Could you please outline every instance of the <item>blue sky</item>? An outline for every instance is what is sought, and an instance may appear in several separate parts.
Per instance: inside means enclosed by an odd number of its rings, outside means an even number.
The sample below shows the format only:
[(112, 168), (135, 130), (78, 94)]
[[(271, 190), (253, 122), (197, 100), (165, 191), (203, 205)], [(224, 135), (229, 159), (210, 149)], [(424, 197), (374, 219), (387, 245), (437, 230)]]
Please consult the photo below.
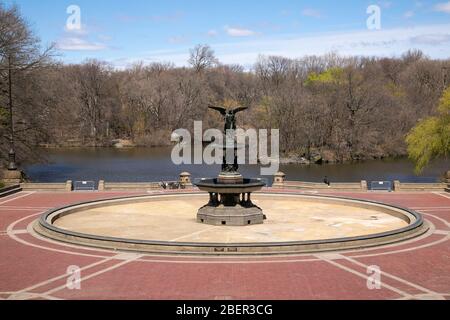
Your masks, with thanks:
[[(429, 1), (425, 0), (393, 0), (375, 1), (355, 0), (337, 1), (237, 0), (76, 0), (3, 0), (7, 4), (16, 3), (35, 31), (45, 43), (55, 42), (61, 53), (61, 59), (67, 63), (78, 62), (91, 58), (106, 60), (117, 67), (121, 68), (136, 62), (172, 61), (177, 65), (186, 65), (189, 49), (199, 43), (212, 45), (220, 61), (227, 63), (238, 63), (248, 66), (252, 65), (259, 55), (280, 55), (291, 57), (334, 52), (344, 55), (398, 56), (408, 49), (419, 48), (433, 58), (450, 58), (450, 0)], [(77, 5), (81, 11), (81, 30), (68, 30), (65, 23), (70, 15), (66, 12), (69, 5)], [(370, 5), (377, 5), (381, 11), (381, 30), (369, 30), (367, 26), (369, 15), (366, 11)]]

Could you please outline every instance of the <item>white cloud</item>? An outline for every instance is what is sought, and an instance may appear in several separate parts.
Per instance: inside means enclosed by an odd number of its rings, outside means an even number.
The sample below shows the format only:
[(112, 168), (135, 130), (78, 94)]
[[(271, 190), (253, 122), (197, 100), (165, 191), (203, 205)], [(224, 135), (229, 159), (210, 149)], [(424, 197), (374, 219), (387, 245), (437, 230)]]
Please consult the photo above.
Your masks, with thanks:
[(302, 11), (302, 15), (310, 17), (319, 18), (323, 17), (322, 16), (321, 12), (320, 12), (317, 10), (311, 8), (307, 8)]
[(108, 35), (100, 34), (96, 37), (102, 41), (106, 41), (104, 42), (110, 41), (114, 38)]
[(382, 1), (378, 3), (382, 8), (388, 9), (392, 7), (392, 2), (390, 1)]
[(57, 42), (57, 48), (61, 50), (72, 51), (98, 51), (103, 50), (108, 48), (105, 44), (95, 42), (91, 42), (87, 40), (81, 38), (75, 37), (66, 37), (68, 38), (64, 38)]
[(411, 42), (418, 44), (432, 45), (433, 46), (440, 45), (445, 43), (450, 42), (450, 34), (424, 34), (426, 35), (421, 35), (411, 38)]
[(450, 0), (449, 2), (443, 3), (439, 3), (435, 5), (434, 10), (440, 12), (449, 13), (450, 15)]
[[(213, 48), (219, 60), (226, 64), (240, 64), (250, 68), (257, 60), (259, 55), (278, 55), (290, 58), (297, 58), (309, 55), (320, 55), (335, 52), (344, 56), (369, 56), (386, 57), (399, 56), (411, 49), (419, 49), (432, 58), (445, 59), (450, 57), (450, 24), (446, 24), (388, 29), (376, 31), (365, 30), (314, 34), (310, 36), (290, 36), (260, 39), (248, 39), (244, 41), (231, 41), (227, 43), (215, 44)], [(164, 50), (145, 52), (134, 57), (128, 57), (120, 62), (111, 61), (114, 65), (122, 67), (135, 61), (144, 61), (145, 63), (170, 61), (179, 66), (186, 66), (189, 54), (189, 47), (184, 46), (171, 50)]]
[(123, 23), (132, 23), (146, 21), (150, 21), (156, 23), (172, 23), (177, 22), (183, 19), (185, 15), (184, 14), (183, 12), (174, 12), (174, 13), (163, 15), (155, 15), (151, 16), (141, 15), (132, 15), (122, 14), (116, 17), (117, 20)]
[(153, 16), (149, 17), (150, 20), (154, 22), (169, 22), (171, 23), (176, 22), (184, 18), (184, 13), (182, 12), (174, 12), (176, 13), (165, 15)]
[(70, 29), (65, 26), (64, 29), (64, 33), (61, 37), (56, 43), (57, 48), (61, 50), (70, 51), (98, 51), (103, 50), (109, 48), (104, 42), (111, 41), (112, 37), (103, 34), (99, 34), (95, 37), (102, 42), (93, 41), (89, 40), (90, 28), (86, 25), (82, 24), (80, 29)]
[(168, 62), (173, 63), (178, 66), (182, 66), (186, 65), (189, 58), (188, 48), (185, 48), (182, 53), (175, 50), (159, 50), (152, 52), (145, 53), (140, 56), (132, 57), (127, 57), (117, 58), (106, 60), (117, 69), (123, 70), (139, 62), (146, 64), (157, 63), (164, 63)]
[(257, 35), (257, 32), (247, 29), (242, 28), (225, 26), (224, 28), (228, 35), (232, 36), (233, 37), (246, 37), (253, 36)]
[(173, 36), (168, 39), (169, 43), (176, 44), (182, 43), (186, 41), (188, 39), (184, 36)]
[(87, 26), (82, 24), (80, 28), (78, 29), (71, 29), (67, 28), (67, 26), (64, 27), (64, 32), (68, 34), (71, 34), (83, 36), (88, 34), (89, 32)]
[(254, 63), (259, 55), (279, 55), (294, 58), (310, 55), (319, 55), (334, 52), (343, 55), (376, 56), (398, 56), (411, 49), (419, 49), (434, 58), (450, 58), (450, 43), (447, 39), (450, 28), (450, 24), (439, 25), (385, 29), (378, 31), (372, 31), (368, 30), (326, 33), (304, 36), (268, 39), (259, 41), (247, 41), (243, 43), (232, 43), (220, 45), (215, 45), (214, 49), (220, 61), (224, 63), (233, 63), (250, 64)]
[(406, 12), (405, 11), (404, 16), (406, 18), (411, 18), (415, 15), (414, 11), (411, 10)]
[(212, 29), (213, 30), (209, 30), (207, 33), (208, 36), (210, 37), (214, 37), (218, 35), (218, 32), (216, 30)]

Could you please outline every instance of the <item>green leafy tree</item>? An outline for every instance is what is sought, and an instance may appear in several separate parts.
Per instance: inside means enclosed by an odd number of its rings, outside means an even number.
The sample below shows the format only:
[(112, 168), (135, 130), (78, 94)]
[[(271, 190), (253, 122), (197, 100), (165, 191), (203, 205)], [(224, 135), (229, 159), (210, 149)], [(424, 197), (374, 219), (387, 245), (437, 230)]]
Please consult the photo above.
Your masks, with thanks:
[(341, 68), (334, 67), (336, 68), (331, 68), (319, 74), (318, 74), (314, 72), (311, 73), (306, 80), (305, 85), (308, 86), (319, 83), (322, 84), (339, 84), (342, 80), (343, 75), (345, 71)]
[(418, 175), (428, 165), (431, 160), (442, 157), (447, 157), (450, 152), (450, 87), (444, 91), (438, 107), (438, 115), (433, 117), (428, 118), (421, 121), (411, 130), (406, 139), (408, 149), (409, 157), (415, 162), (416, 166), (415, 170)]

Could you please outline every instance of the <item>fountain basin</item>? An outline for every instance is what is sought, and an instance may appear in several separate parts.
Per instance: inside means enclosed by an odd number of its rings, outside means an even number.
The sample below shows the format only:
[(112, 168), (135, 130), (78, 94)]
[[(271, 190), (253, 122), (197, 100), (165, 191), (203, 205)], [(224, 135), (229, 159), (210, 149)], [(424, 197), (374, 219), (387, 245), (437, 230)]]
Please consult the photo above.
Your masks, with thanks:
[(203, 179), (199, 182), (194, 184), (202, 191), (218, 193), (227, 194), (235, 194), (250, 193), (258, 191), (262, 189), (265, 185), (265, 183), (258, 179), (243, 179), (243, 183), (229, 183), (231, 184), (220, 183), (218, 179)]
[(255, 255), (294, 254), (327, 251), (337, 251), (380, 246), (404, 241), (418, 236), (426, 232), (428, 228), (421, 215), (411, 210), (375, 202), (337, 197), (264, 192), (255, 194), (253, 198), (255, 204), (264, 208), (265, 212), (270, 218), (266, 223), (248, 226), (244, 228), (232, 226), (213, 226), (197, 223), (195, 217), (198, 207), (207, 200), (207, 195), (195, 193), (168, 195), (151, 195), (99, 200), (72, 205), (46, 212), (34, 225), (34, 229), (43, 236), (57, 240), (87, 246), (121, 250), (166, 254), (235, 255)]

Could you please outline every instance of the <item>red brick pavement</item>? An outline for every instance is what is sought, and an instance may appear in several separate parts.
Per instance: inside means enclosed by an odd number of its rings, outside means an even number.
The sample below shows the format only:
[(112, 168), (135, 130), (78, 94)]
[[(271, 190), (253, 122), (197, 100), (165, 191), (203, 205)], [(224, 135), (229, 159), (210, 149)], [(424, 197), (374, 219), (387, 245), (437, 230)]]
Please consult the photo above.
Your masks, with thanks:
[[(406, 242), (384, 247), (352, 251), (312, 255), (260, 257), (230, 257), (224, 258), (140, 255), (135, 253), (122, 253), (90, 248), (82, 248), (41, 238), (29, 233), (30, 225), (42, 212), (50, 208), (84, 201), (130, 195), (134, 193), (39, 193), (22, 192), (5, 198), (0, 198), (0, 299), (209, 299), (425, 299), (450, 299), (450, 198), (448, 194), (420, 193), (333, 193), (337, 195), (384, 202), (418, 210), (433, 226), (428, 234)], [(67, 268), (72, 265), (81, 266), (81, 290), (69, 290), (66, 286), (68, 276)], [(382, 289), (368, 290), (367, 285), (367, 266), (380, 266)]]

